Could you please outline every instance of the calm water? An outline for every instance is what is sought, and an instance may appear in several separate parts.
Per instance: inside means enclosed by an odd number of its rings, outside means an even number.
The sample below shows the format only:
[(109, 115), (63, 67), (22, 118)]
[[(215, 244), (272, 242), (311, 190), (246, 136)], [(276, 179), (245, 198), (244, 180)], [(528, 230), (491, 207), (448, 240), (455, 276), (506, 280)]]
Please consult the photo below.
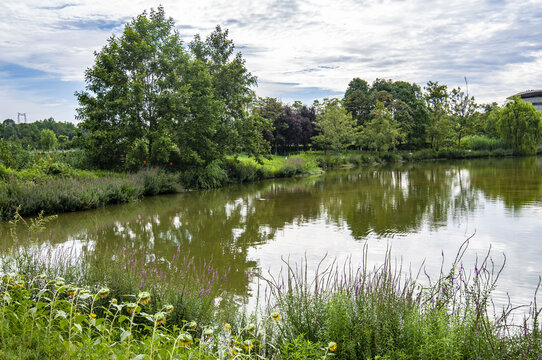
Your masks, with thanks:
[[(45, 246), (89, 252), (112, 252), (126, 247), (140, 255), (168, 259), (179, 250), (212, 264), (221, 271), (232, 270), (227, 282), (228, 291), (235, 294), (254, 293), (255, 285), (244, 275), (255, 268), (276, 273), (281, 267), (281, 257), (297, 261), (306, 256), (312, 268), (325, 254), (342, 262), (350, 254), (354, 263), (359, 262), (364, 244), (368, 246), (369, 262), (376, 264), (381, 262), (387, 248), (391, 247), (393, 256), (416, 269), (424, 259), (427, 273), (438, 275), (443, 253), (447, 262), (453, 258), (461, 243), (473, 233), (466, 259), (466, 263), (486, 254), (491, 245), (493, 258), (500, 264), (505, 253), (508, 260), (495, 295), (498, 302), (504, 301), (508, 291), (514, 303), (528, 303), (532, 298), (538, 279), (542, 272), (542, 158), (531, 157), (519, 159), (491, 159), (451, 162), (437, 162), (333, 171), (320, 176), (280, 180), (230, 187), (214, 191), (196, 192), (149, 198), (139, 202), (92, 211), (64, 214), (51, 224), (42, 237)], [(0, 229), (3, 234), (0, 245), (6, 248), (13, 245), (7, 236), (5, 223)]]

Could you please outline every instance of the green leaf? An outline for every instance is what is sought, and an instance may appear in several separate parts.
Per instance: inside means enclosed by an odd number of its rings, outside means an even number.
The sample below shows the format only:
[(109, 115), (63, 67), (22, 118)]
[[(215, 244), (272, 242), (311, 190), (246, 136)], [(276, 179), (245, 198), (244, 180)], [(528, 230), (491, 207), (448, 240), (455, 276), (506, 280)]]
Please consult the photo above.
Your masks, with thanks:
[(123, 330), (123, 334), (122, 332), (120, 336), (120, 341), (122, 342), (127, 339), (130, 335), (131, 337), (131, 332), (129, 330), (125, 330), (124, 332)]

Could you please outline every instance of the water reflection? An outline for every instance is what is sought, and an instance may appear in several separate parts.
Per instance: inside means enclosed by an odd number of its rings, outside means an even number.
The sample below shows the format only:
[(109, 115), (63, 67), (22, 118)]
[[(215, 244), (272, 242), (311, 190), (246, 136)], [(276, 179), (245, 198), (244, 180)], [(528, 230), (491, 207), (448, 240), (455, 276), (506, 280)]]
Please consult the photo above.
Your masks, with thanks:
[[(485, 252), (491, 244), (498, 251), (505, 251), (508, 257), (507, 269), (503, 277), (502, 291), (511, 290), (522, 300), (531, 297), (538, 275), (542, 273), (542, 251), (538, 245), (539, 235), (542, 231), (542, 158), (531, 157), (519, 159), (490, 159), (453, 162), (432, 162), (337, 171), (320, 176), (271, 181), (216, 190), (150, 198), (136, 203), (80, 213), (62, 214), (42, 235), (42, 241), (53, 246), (70, 242), (86, 244), (85, 251), (101, 254), (129, 248), (139, 257), (151, 256), (168, 259), (179, 250), (205, 262), (211, 261), (221, 274), (231, 267), (227, 288), (234, 294), (244, 294), (251, 288), (245, 273), (256, 267), (276, 271), (280, 265), (280, 257), (289, 255), (296, 259), (305, 256), (314, 263), (326, 253), (340, 258), (352, 254), (360, 254), (363, 243), (369, 240), (369, 251), (376, 263), (389, 245), (407, 263), (420, 264), (425, 257), (430, 270), (439, 270), (442, 249), (451, 257), (464, 239), (476, 231), (471, 247), (473, 257), (479, 252)], [(0, 230), (3, 234), (0, 246), (13, 246), (4, 223)]]

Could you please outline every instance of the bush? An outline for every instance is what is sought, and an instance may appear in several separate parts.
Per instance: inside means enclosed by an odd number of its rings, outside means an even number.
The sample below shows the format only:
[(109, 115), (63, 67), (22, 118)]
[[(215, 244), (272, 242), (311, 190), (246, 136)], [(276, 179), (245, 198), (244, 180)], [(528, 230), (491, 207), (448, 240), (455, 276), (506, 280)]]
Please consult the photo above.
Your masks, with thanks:
[(431, 149), (424, 149), (416, 151), (412, 154), (412, 159), (416, 161), (423, 160), (435, 159), (437, 157), (435, 151)]
[(211, 189), (220, 187), (228, 182), (228, 176), (226, 170), (221, 167), (221, 162), (216, 161), (203, 168), (195, 168), (187, 170), (181, 174), (181, 180), (184, 187), (191, 189)]
[(462, 138), (460, 146), (465, 149), (478, 150), (488, 150), (505, 149), (506, 147), (502, 139), (493, 138), (489, 138), (486, 136), (476, 135), (471, 136), (467, 136)]

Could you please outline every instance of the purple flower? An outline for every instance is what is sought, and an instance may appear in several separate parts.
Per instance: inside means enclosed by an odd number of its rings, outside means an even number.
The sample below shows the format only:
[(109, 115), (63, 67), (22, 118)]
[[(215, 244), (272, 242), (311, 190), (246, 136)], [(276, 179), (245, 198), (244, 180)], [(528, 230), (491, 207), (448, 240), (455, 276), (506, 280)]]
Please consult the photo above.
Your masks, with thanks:
[(142, 280), (141, 285), (142, 290), (143, 289), (145, 284), (144, 280)]

